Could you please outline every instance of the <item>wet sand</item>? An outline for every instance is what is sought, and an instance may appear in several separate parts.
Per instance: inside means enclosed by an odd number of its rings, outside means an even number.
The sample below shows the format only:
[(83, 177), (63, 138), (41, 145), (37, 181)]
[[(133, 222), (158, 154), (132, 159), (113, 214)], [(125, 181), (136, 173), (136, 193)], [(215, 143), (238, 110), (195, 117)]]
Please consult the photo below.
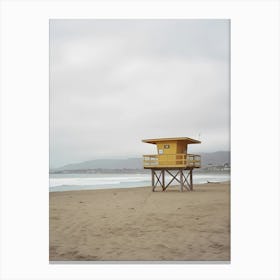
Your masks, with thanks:
[(90, 190), (61, 192), (50, 192), (50, 250), (49, 261), (56, 261), (230, 261), (230, 183), (226, 183), (212, 183), (194, 186), (194, 192), (179, 192), (177, 187), (168, 188), (166, 192), (152, 192), (150, 187), (122, 189)]

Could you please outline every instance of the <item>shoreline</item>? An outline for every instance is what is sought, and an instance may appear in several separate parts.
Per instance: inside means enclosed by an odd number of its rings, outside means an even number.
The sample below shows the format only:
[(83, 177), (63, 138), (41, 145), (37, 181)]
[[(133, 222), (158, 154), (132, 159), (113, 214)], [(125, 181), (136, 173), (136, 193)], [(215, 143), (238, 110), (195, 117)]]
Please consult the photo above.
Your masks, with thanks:
[[(49, 187), (49, 193), (66, 192), (81, 191), (100, 190), (113, 190), (126, 189), (145, 188), (153, 188), (150, 186), (133, 186), (125, 187), (127, 186), (119, 187), (114, 187), (108, 186), (107, 188), (107, 185), (97, 186), (97, 188), (95, 188), (91, 186), (83, 186), (73, 185), (74, 186), (66, 185), (60, 185), (62, 186)], [(224, 180), (226, 181), (222, 181), (198, 183), (194, 184), (194, 187), (197, 186), (212, 184), (212, 183), (217, 184), (225, 184), (230, 183), (230, 180)], [(72, 187), (77, 188), (77, 189), (59, 190), (53, 190), (53, 191), (50, 189), (62, 188), (60, 187), (64, 188), (63, 187), (67, 188)], [(171, 187), (178, 187), (175, 185), (171, 185)], [(80, 187), (82, 188), (80, 189), (78, 189)], [(85, 188), (83, 189), (82, 189), (83, 187)]]
[(164, 193), (160, 187), (153, 193), (150, 186), (125, 188), (66, 191), (50, 192), (50, 256), (49, 261), (56, 261), (230, 261), (230, 181), (218, 183), (210, 183), (194, 185), (194, 192), (185, 191), (180, 193), (178, 186), (168, 188)]

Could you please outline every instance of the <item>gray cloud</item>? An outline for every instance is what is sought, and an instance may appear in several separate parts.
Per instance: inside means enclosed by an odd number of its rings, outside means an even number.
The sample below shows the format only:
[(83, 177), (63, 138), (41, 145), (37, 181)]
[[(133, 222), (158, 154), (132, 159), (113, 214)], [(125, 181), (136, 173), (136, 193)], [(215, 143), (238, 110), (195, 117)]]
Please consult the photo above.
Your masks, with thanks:
[(154, 151), (152, 146), (141, 143), (142, 138), (181, 136), (197, 137), (200, 132), (203, 145), (193, 145), (192, 151), (211, 151), (229, 149), (229, 20), (50, 20), (50, 154), (51, 166), (57, 166), (69, 163), (103, 157), (136, 156)]

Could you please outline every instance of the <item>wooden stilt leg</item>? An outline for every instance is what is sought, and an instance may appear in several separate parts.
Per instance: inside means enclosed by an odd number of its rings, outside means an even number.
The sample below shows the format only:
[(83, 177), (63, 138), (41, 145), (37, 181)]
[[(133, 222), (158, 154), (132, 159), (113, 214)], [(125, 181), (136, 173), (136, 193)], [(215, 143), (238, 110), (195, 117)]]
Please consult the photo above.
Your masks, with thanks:
[[(156, 170), (151, 168), (152, 190), (154, 192), (158, 184), (162, 187), (162, 191), (165, 191), (170, 184), (175, 180), (180, 184), (180, 191), (183, 192), (185, 187), (188, 191), (193, 191), (193, 169), (190, 169), (188, 175), (186, 176), (183, 169), (179, 169), (177, 173), (176, 174), (170, 173), (172, 172), (167, 169), (158, 169)], [(166, 183), (165, 177), (165, 171), (173, 178)]]
[(193, 169), (190, 169), (190, 190), (193, 191), (193, 178), (192, 173)]
[(151, 170), (152, 180), (152, 190), (154, 193), (155, 187), (155, 180), (154, 182), (155, 178), (154, 179), (155, 176), (154, 172), (155, 172), (152, 168)]
[(164, 192), (165, 186), (165, 171), (163, 168), (162, 173), (162, 189)]
[(183, 192), (183, 174), (181, 173), (183, 173), (181, 169), (180, 172), (180, 191)]

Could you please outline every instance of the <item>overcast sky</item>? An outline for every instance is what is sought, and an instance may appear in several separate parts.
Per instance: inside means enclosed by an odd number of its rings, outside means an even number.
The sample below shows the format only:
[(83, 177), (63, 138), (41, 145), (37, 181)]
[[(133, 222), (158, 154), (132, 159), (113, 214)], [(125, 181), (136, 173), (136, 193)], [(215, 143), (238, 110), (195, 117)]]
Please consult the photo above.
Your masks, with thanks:
[(210, 152), (224, 150), (229, 150), (230, 110), (229, 67), (230, 56), (229, 49), (229, 20), (213, 20), (50, 20), (50, 167), (57, 167), (65, 164), (100, 158), (133, 157), (156, 152), (154, 145), (142, 143), (141, 139), (163, 137), (189, 137), (202, 140), (202, 144), (189, 146), (189, 152)]

